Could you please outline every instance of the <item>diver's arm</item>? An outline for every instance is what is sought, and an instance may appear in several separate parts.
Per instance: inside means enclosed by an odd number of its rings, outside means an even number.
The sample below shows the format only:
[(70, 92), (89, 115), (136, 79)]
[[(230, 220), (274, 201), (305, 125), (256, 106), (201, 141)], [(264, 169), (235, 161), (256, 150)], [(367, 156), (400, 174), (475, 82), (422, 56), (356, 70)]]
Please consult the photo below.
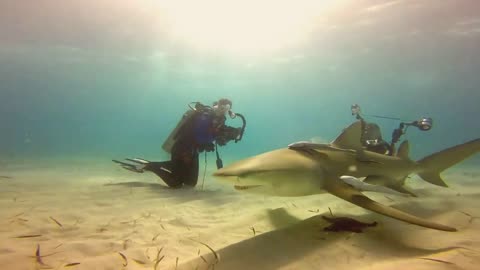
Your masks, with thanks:
[(215, 140), (217, 144), (222, 146), (233, 140), (237, 140), (241, 133), (241, 128), (231, 127), (232, 126), (223, 125), (219, 130), (215, 137)]

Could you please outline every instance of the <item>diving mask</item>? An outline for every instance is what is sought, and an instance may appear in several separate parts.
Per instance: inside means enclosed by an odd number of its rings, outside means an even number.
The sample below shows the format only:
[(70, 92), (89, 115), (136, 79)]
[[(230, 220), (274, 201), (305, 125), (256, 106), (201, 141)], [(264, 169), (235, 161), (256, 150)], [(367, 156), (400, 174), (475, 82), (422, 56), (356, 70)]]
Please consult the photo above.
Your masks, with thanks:
[(361, 110), (359, 105), (358, 104), (355, 104), (351, 105), (351, 111), (352, 115), (356, 115), (360, 114), (360, 110)]
[(220, 113), (224, 114), (228, 112), (231, 108), (230, 104), (217, 104), (213, 106), (214, 110)]

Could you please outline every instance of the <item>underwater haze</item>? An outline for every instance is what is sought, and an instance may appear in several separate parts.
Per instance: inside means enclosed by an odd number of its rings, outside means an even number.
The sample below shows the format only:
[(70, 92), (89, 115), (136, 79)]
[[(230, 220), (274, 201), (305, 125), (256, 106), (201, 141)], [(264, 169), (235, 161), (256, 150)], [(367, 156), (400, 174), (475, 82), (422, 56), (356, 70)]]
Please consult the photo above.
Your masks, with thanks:
[[(480, 261), (480, 118), (480, 0), (0, 0), (0, 270), (68, 269), (273, 270), (310, 269), (367, 270), (420, 269), (479, 269)], [(247, 118), (243, 139), (218, 148), (224, 167), (217, 171), (215, 152), (200, 153), (198, 170), (179, 163), (149, 163), (131, 159), (124, 166), (111, 162), (135, 157), (153, 161), (171, 160), (161, 147), (193, 101), (209, 105), (223, 97), (233, 101), (232, 110)], [(390, 142), (393, 131), (401, 125), (429, 117), (434, 120), (431, 130), (424, 131), (411, 125), (400, 139), (410, 141), (399, 148), (397, 158), (361, 150), (358, 142), (360, 122), (344, 129), (357, 121), (350, 108), (357, 103), (366, 122), (379, 124), (384, 140)], [(241, 118), (227, 118), (227, 126), (241, 127)], [(298, 141), (309, 141), (323, 145), (296, 144), (287, 149), (273, 151)], [(326, 147), (344, 130), (345, 136)]]
[[(4, 0), (0, 5), (0, 151), (3, 159), (78, 156), (107, 158), (119, 155), (137, 155), (150, 158), (166, 158), (160, 146), (186, 110), (189, 102), (198, 101), (209, 104), (223, 96), (233, 101), (233, 110), (246, 116), (247, 126), (243, 142), (222, 149), (224, 154), (242, 157), (285, 146), (291, 142), (319, 137), (329, 142), (347, 125), (354, 120), (350, 113), (350, 105), (357, 102), (365, 114), (394, 117), (410, 122), (426, 115), (434, 120), (433, 130), (424, 133), (417, 130), (410, 130), (405, 138), (411, 139), (414, 156), (419, 157), (434, 151), (475, 138), (479, 135), (480, 65), (480, 3), (474, 0), (448, 1), (311, 1), (299, 2), (292, 12), (310, 8), (308, 24), (283, 32), (274, 32), (278, 24), (259, 26), (263, 39), (255, 41), (248, 33), (259, 29), (248, 24), (251, 17), (261, 24), (276, 16), (283, 16), (278, 22), (295, 22), (296, 17), (277, 10), (282, 8), (272, 2), (269, 7), (259, 11), (263, 20), (253, 17), (256, 5), (233, 18), (218, 16), (208, 8), (184, 0), (174, 7), (167, 1), (144, 0), (140, 1), (22, 1)], [(169, 10), (182, 14), (182, 8), (187, 15), (178, 19), (191, 20), (190, 25), (198, 24), (197, 35), (176, 36), (175, 20), (169, 20)], [(381, 125), (384, 137), (388, 140), (400, 121), (366, 118)], [(244, 42), (245, 46), (234, 47), (217, 37), (229, 32), (232, 42)], [(228, 28), (230, 20), (242, 18), (233, 30)], [(235, 1), (228, 1), (232, 9), (242, 5)], [(197, 46), (195, 38), (200, 37), (208, 40)], [(253, 39), (240, 41), (232, 38), (239, 36)], [(213, 5), (219, 1), (206, 1), (203, 6)], [(210, 24), (200, 24), (208, 18), (214, 21)], [(240, 121), (230, 120), (230, 125), (240, 125)], [(280, 43), (270, 47), (262, 43)], [(187, 13), (192, 8), (199, 11)]]

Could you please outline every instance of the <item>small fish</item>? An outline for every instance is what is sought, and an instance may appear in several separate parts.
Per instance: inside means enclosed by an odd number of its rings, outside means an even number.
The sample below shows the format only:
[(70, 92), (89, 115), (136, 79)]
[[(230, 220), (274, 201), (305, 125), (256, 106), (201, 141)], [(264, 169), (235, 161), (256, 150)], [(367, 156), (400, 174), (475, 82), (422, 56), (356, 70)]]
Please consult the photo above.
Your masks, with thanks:
[(152, 241), (155, 241), (156, 240), (159, 235), (160, 237), (160, 233), (158, 234), (152, 238)]
[(157, 253), (156, 259), (158, 260), (161, 253), (164, 247), (162, 246), (163, 247), (159, 249)]
[(117, 253), (124, 259), (124, 263), (123, 266), (127, 266), (128, 265), (128, 261), (126, 257), (126, 256), (119, 252)]
[(39, 234), (34, 234), (30, 235), (23, 235), (12, 237), (15, 238), (21, 239), (24, 238), (31, 238), (40, 237), (43, 235)]
[(455, 265), (454, 263), (438, 259), (428, 258), (421, 257), (423, 258), (418, 258), (420, 259), (432, 261), (442, 263), (451, 265)]
[(219, 262), (220, 260), (219, 256), (215, 250), (208, 245), (200, 241), (195, 240), (193, 239), (189, 239), (191, 240), (198, 243), (203, 245), (209, 249), (212, 253), (214, 256), (216, 261), (215, 264)]
[(158, 265), (162, 260), (164, 257), (163, 255), (161, 258), (160, 256), (160, 258), (156, 260), (156, 262), (154, 266), (154, 269), (156, 270)]
[(132, 260), (139, 264), (143, 264), (142, 265), (146, 264), (144, 261), (132, 258), (131, 257)]
[(63, 225), (61, 223), (51, 216), (49, 218), (55, 222), (58, 226), (63, 227)]
[(42, 260), (42, 256), (40, 254), (40, 246), (41, 245), (37, 244), (37, 247), (35, 255), (37, 263), (38, 263), (43, 266), (51, 268), (51, 267), (45, 264)]
[(70, 263), (63, 266), (65, 267), (70, 267), (75, 266), (81, 264), (78, 262), (74, 262), (76, 263)]

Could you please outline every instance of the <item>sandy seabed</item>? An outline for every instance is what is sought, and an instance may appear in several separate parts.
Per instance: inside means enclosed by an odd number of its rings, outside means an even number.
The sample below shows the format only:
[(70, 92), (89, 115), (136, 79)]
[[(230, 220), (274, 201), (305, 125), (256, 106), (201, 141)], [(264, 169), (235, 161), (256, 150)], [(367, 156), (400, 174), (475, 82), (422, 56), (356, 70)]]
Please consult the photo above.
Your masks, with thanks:
[[(191, 269), (434, 269), (479, 269), (480, 259), (480, 170), (473, 166), (467, 167), (457, 166), (442, 174), (451, 188), (437, 187), (421, 181), (415, 175), (406, 182), (418, 195), (417, 199), (366, 193), (371, 198), (413, 214), (457, 228), (458, 232), (442, 232), (415, 226), (370, 212), (328, 194), (300, 197), (268, 197), (238, 192), (231, 187), (220, 184), (208, 176), (214, 169), (210, 167), (202, 188), (202, 172), (196, 189), (170, 190), (152, 173), (137, 174), (119, 168), (112, 163), (85, 162), (46, 162), (34, 165), (16, 164), (4, 165), (0, 170), (0, 269)], [(353, 217), (364, 222), (379, 222), (376, 227), (367, 228), (363, 233), (340, 232), (336, 233), (322, 231), (328, 224), (320, 215), (330, 215), (330, 209), (335, 216)]]

